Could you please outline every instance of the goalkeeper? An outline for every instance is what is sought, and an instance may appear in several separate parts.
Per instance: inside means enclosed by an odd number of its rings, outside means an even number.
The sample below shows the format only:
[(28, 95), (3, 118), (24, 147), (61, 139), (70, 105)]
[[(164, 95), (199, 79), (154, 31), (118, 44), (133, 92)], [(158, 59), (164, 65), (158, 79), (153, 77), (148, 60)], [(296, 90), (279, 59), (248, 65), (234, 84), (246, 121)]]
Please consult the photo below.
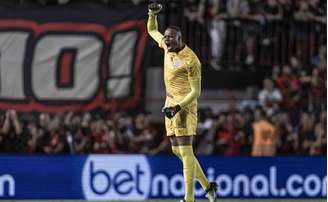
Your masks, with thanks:
[(158, 43), (159, 47), (164, 49), (164, 80), (166, 91), (166, 101), (162, 111), (165, 115), (165, 123), (167, 134), (170, 138), (173, 153), (183, 162), (183, 171), (185, 187), (185, 196), (183, 201), (188, 202), (194, 202), (194, 178), (198, 181), (206, 192), (206, 196), (210, 202), (216, 201), (217, 196), (216, 194), (217, 186), (215, 182), (209, 182), (204, 174), (200, 165), (193, 152), (192, 144), (194, 135), (196, 135), (197, 121), (197, 98), (199, 97), (201, 88), (201, 65), (199, 60), (195, 53), (186, 45), (182, 41), (182, 36), (181, 31), (178, 27), (170, 26), (165, 30), (164, 36), (158, 31), (157, 18), (157, 14), (162, 10), (162, 5), (158, 3), (154, 2), (148, 5), (149, 13), (147, 27), (149, 35)]

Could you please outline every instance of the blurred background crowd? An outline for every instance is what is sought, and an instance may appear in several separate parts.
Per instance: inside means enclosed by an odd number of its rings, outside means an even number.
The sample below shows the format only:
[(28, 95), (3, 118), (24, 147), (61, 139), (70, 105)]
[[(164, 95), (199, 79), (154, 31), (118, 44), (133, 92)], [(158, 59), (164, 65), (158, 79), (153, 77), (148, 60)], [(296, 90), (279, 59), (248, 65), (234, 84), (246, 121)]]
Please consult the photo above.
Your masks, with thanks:
[[(223, 155), (326, 155), (327, 135), (327, 94), (326, 1), (320, 0), (189, 0), (181, 1), (169, 0), (164, 3), (165, 8), (159, 19), (162, 31), (169, 24), (181, 26), (186, 43), (195, 51), (202, 61), (204, 68), (219, 72), (224, 70), (233, 71), (244, 69), (256, 72), (265, 70), (266, 74), (260, 78), (262, 85), (249, 83), (248, 87), (252, 87), (252, 93), (242, 99), (227, 99), (228, 106), (218, 111), (210, 107), (199, 108), (198, 134), (195, 139), (195, 153), (206, 155), (210, 154)], [(19, 113), (14, 110), (2, 111), (0, 119), (0, 153), (49, 154), (127, 153), (161, 154), (171, 152), (168, 139), (166, 136), (163, 123), (154, 121), (153, 114), (138, 109), (139, 113), (129, 111), (74, 113), (70, 112), (53, 114), (43, 113)], [(260, 127), (269, 128), (264, 152), (258, 152), (257, 131)], [(60, 0), (56, 1), (39, 0), (19, 2), (33, 2), (42, 5), (68, 5), (78, 2), (73, 0)], [(131, 4), (144, 5), (148, 1), (127, 1), (126, 7)], [(155, 58), (150, 65), (160, 65), (161, 57), (150, 57)], [(96, 1), (110, 6), (117, 6), (114, 1)], [(155, 44), (150, 41), (151, 47), (156, 51)]]
[[(0, 153), (40, 154), (78, 154), (101, 153), (126, 153), (161, 154), (170, 152), (169, 140), (166, 136), (163, 124), (154, 122), (151, 114), (143, 112), (134, 114), (126, 112), (119, 112), (107, 114), (101, 113), (58, 113), (54, 114), (42, 113), (18, 113), (12, 109), (1, 113), (0, 146)], [(195, 153), (205, 155), (213, 154), (222, 155), (252, 155), (256, 156), (281, 155), (326, 155), (327, 121), (326, 110), (314, 111), (301, 110), (297, 105), (282, 111), (284, 96), (280, 96), (281, 100), (275, 99), (262, 99), (262, 94), (268, 91), (268, 86), (260, 92), (258, 105), (250, 105), (237, 106), (233, 101), (228, 109), (215, 113), (209, 108), (200, 108), (199, 115), (198, 134), (195, 139)], [(269, 142), (265, 145), (266, 149), (273, 148), (269, 153), (258, 154), (254, 153), (257, 124), (267, 125), (274, 129), (274, 133), (269, 132), (268, 137)], [(268, 79), (264, 82), (271, 86), (273, 82)], [(272, 91), (280, 93), (277, 88)]]

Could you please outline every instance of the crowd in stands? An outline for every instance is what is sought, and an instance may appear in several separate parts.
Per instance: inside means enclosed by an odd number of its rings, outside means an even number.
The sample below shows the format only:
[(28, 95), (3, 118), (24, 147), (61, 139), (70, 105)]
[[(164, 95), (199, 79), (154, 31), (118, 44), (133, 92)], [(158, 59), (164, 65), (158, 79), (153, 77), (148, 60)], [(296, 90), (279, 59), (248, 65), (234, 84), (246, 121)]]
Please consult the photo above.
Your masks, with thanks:
[(101, 153), (158, 153), (152, 150), (163, 139), (163, 131), (160, 126), (152, 125), (149, 113), (140, 113), (134, 116), (127, 113), (119, 112), (113, 114), (95, 113), (75, 113), (71, 112), (50, 114), (46, 113), (18, 113), (14, 110), (7, 110), (1, 114), (0, 147), (0, 153), (47, 154), (78, 154)]
[(194, 49), (201, 58), (203, 62), (209, 62), (213, 68), (217, 69), (225, 68), (229, 68), (233, 65), (251, 66), (256, 65), (269, 65), (286, 63), (291, 56), (295, 55), (302, 60), (302, 63), (309, 63), (308, 59), (315, 55), (317, 49), (320, 44), (326, 43), (326, 1), (320, 0), (186, 0), (184, 6), (184, 22), (168, 22), (168, 24), (173, 23), (180, 24), (185, 32), (184, 37), (189, 45)]
[[(246, 99), (239, 102), (232, 102), (230, 108), (213, 115), (212, 109), (207, 109), (200, 113), (199, 135), (200, 133), (199, 142), (198, 153), (209, 154), (215, 153), (227, 155), (277, 155), (287, 155), (291, 154), (310, 155), (319, 155), (326, 154), (327, 124), (327, 68), (327, 58), (326, 45), (321, 45), (317, 55), (311, 59), (312, 63), (309, 67), (303, 65), (297, 57), (291, 57), (289, 63), (281, 66), (274, 66), (271, 75), (263, 80), (263, 88), (258, 92), (256, 101)], [(262, 127), (262, 131), (266, 131), (266, 135), (257, 133), (258, 127)], [(258, 142), (258, 136), (265, 137), (266, 141), (262, 142)]]
[[(170, 153), (169, 141), (165, 134), (164, 125), (152, 122), (151, 113), (139, 113), (134, 116), (122, 112), (116, 113), (109, 117), (103, 117), (98, 114), (82, 113), (60, 113), (54, 114), (42, 113), (36, 116), (36, 114), (18, 113), (14, 110), (7, 110), (1, 116), (0, 153), (41, 154), (75, 154), (108, 153), (112, 154), (123, 153), (138, 153), (149, 154)], [(297, 111), (291, 108), (296, 115), (283, 110), (279, 106), (272, 115), (271, 106), (276, 105), (279, 101), (267, 99), (265, 106), (270, 105), (267, 111), (260, 105), (254, 108), (248, 107), (242, 108), (234, 104), (228, 109), (215, 114), (210, 108), (200, 109), (198, 130), (195, 139), (195, 153), (206, 155), (213, 154), (230, 156), (237, 155), (256, 155), (254, 146), (256, 136), (255, 132), (257, 123), (264, 122), (275, 130), (270, 134), (258, 134), (260, 135), (268, 135), (269, 144), (265, 145), (265, 149), (273, 149), (268, 153), (263, 153), (258, 156), (287, 155), (326, 155), (327, 123), (326, 111), (323, 107), (320, 111)]]
[[(163, 154), (171, 152), (169, 141), (161, 124), (151, 122), (151, 115), (147, 113), (140, 113), (134, 116), (123, 113), (117, 113), (109, 119), (88, 113), (79, 114), (70, 112), (54, 114), (41, 113), (37, 116), (30, 114), (21, 114), (11, 109), (2, 114), (2, 124), (0, 138), (0, 153), (21, 154), (88, 154), (92, 153), (103, 154), (135, 153), (150, 154)], [(281, 155), (325, 155), (327, 134), (326, 125), (326, 109), (317, 114), (303, 110), (294, 121), (286, 111), (279, 111), (269, 117), (261, 107), (240, 109), (233, 107), (215, 115), (210, 108), (200, 109), (199, 114), (198, 134), (195, 138), (195, 153), (205, 155), (223, 155), (227, 156), (244, 155), (264, 156)], [(268, 145), (265, 145), (265, 150), (272, 149), (269, 153), (256, 154), (254, 147), (256, 123), (264, 122), (274, 128), (274, 132)]]

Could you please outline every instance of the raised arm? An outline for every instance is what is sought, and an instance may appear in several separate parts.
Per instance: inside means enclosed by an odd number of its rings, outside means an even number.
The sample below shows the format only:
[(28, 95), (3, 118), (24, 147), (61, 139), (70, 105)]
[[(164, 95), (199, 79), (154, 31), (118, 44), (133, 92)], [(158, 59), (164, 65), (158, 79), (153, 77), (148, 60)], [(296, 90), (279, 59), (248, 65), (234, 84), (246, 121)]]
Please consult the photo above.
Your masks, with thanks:
[(20, 135), (22, 132), (22, 126), (19, 120), (18, 121), (17, 112), (14, 110), (10, 110), (10, 112), (11, 120), (12, 120), (16, 135)]
[(150, 14), (148, 18), (147, 27), (148, 32), (149, 34), (159, 45), (159, 47), (163, 38), (163, 36), (158, 30), (157, 16), (155, 15)]
[(158, 30), (157, 14), (161, 11), (162, 7), (162, 5), (157, 3), (150, 3), (148, 7), (148, 16), (149, 14), (147, 25), (147, 29), (149, 34), (159, 45), (161, 48), (161, 42), (163, 38), (163, 36)]
[(10, 128), (10, 114), (8, 109), (5, 113), (4, 122), (2, 128), (0, 129), (0, 133), (5, 134), (7, 134)]

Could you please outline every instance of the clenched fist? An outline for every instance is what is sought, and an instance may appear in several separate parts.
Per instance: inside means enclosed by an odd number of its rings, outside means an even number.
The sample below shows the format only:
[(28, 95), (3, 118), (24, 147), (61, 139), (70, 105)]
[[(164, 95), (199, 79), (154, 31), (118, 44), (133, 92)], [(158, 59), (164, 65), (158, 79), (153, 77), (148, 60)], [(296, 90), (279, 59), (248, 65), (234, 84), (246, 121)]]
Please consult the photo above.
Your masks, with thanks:
[(161, 4), (157, 1), (151, 1), (151, 2), (148, 6), (148, 14), (151, 15), (157, 15), (162, 9), (162, 4)]

